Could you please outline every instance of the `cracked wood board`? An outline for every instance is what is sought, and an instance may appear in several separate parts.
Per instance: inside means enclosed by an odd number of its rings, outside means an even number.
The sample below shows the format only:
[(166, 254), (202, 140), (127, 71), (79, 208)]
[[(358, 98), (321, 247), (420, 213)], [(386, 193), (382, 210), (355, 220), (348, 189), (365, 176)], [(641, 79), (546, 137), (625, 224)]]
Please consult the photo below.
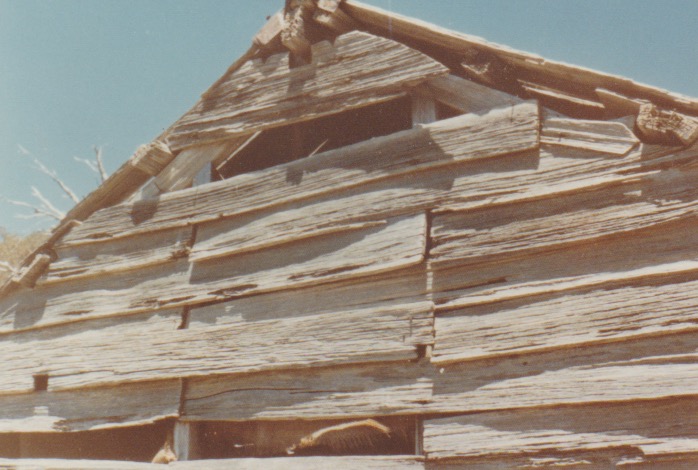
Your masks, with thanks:
[(433, 343), (433, 303), (424, 301), (410, 304), (367, 307), (362, 309), (293, 318), (254, 321), (188, 329), (177, 329), (182, 317), (177, 311), (122, 319), (95, 320), (88, 324), (74, 324), (5, 336), (0, 343), (0, 351), (5, 359), (0, 366), (0, 393), (29, 392), (34, 388), (32, 374), (45, 374), (49, 376), (48, 391), (56, 391), (106, 385), (222, 374), (243, 373), (357, 363), (409, 360), (417, 359), (417, 345)]
[(49, 285), (29, 291), (22, 291), (0, 300), (0, 332), (41, 327), (91, 318), (133, 314), (223, 300), (262, 293), (316, 285), (375, 275), (421, 264), (424, 259), (426, 240), (426, 215), (419, 215), (391, 219), (366, 229), (334, 234), (316, 238), (312, 244), (297, 242), (243, 255), (216, 259), (201, 263), (192, 263), (184, 259), (107, 276), (87, 278)]

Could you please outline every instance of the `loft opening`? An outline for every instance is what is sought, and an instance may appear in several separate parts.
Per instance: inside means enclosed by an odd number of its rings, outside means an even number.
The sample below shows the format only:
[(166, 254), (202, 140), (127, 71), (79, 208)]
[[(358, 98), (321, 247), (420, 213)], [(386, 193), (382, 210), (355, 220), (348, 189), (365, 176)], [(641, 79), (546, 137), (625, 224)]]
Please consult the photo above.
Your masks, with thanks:
[(290, 125), (274, 128), (264, 131), (246, 147), (220, 164), (214, 173), (214, 178), (225, 179), (236, 175), (260, 170), (309, 156), (314, 153), (323, 152), (380, 136), (391, 134), (412, 127), (410, 97), (405, 97), (385, 102), (346, 111), (340, 113)]
[(150, 462), (171, 435), (174, 424), (173, 420), (164, 420), (153, 424), (87, 431), (34, 433), (0, 433), (0, 458), (64, 459), (115, 460), (141, 462)]
[(417, 417), (400, 416), (353, 420), (305, 420), (291, 421), (195, 422), (196, 450), (193, 456), (197, 459), (209, 459), (244, 458), (326, 456), (391, 455), (417, 455), (419, 450), (417, 443)]
[[(302, 122), (266, 130), (250, 140), (248, 144), (222, 161), (214, 164), (212, 175), (212, 181), (230, 178), (236, 175), (257, 171), (304, 158), (316, 153), (328, 151), (378, 137), (413, 128), (412, 97), (406, 96), (392, 100)], [(435, 116), (437, 121), (463, 114), (459, 111), (437, 102)]]

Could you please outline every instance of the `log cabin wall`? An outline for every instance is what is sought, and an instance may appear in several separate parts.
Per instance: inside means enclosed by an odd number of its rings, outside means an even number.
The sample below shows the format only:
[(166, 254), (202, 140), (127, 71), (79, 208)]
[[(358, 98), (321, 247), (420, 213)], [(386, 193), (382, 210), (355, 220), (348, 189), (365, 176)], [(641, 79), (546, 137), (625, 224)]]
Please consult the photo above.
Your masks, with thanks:
[[(83, 223), (66, 223), (0, 297), (0, 456), (8, 458), (73, 458), (147, 461), (170, 435), (182, 468), (199, 468), (196, 459), (232, 459), (207, 463), (207, 468), (431, 468), (679, 468), (697, 461), (698, 333), (696, 318), (698, 271), (696, 220), (697, 135), (691, 102), (669, 107), (672, 96), (617, 82), (587, 71), (580, 78), (590, 92), (574, 95), (558, 81), (567, 69), (551, 65), (542, 79), (542, 69), (502, 53), (486, 63), (491, 47), (475, 57), (467, 38), (394, 17), (395, 40), (381, 36), (385, 12), (354, 2), (318, 2), (313, 20), (332, 37), (309, 44), (310, 64), (293, 64), (293, 53), (282, 52), (276, 16), (257, 37), (259, 49), (234, 65), (164, 137), (138, 151), (112, 184), (124, 190), (115, 196), (100, 189), (72, 214)], [(361, 445), (338, 456), (288, 457), (285, 450), (312, 432), (370, 418), (391, 429), (391, 447)], [(502, 62), (518, 74), (502, 82), (486, 72)], [(106, 463), (54, 461), (51, 468), (105, 468)], [(269, 154), (262, 153), (279, 136), (289, 139)], [(365, 118), (373, 134), (350, 127)], [(234, 166), (237, 160), (253, 161), (258, 153), (259, 166)], [(304, 45), (287, 32), (292, 52)], [(138, 186), (120, 181), (136, 173)]]

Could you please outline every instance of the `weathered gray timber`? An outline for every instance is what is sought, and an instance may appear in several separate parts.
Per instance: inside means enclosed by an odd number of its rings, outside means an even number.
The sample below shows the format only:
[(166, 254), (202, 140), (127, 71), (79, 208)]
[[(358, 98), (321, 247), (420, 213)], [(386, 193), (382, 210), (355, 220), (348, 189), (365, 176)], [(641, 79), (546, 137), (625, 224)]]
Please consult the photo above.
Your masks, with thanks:
[[(124, 167), (73, 211), (0, 294), (0, 455), (77, 458), (65, 446), (90, 447), (89, 457), (150, 459), (164, 442), (179, 456), (174, 468), (376, 468), (467, 469), (534, 468), (695, 468), (698, 461), (698, 428), (692, 418), (698, 408), (698, 189), (698, 102), (628, 80), (549, 61), (348, 0), (290, 0), (256, 35), (253, 46), (208, 90), (194, 108), (150, 144), (140, 148)], [(304, 436), (359, 429), (370, 418), (382, 431), (383, 446), (357, 434), (351, 454), (384, 454), (280, 458)], [(0, 462), (11, 468), (154, 468), (148, 463), (43, 460)], [(304, 447), (320, 453), (346, 449), (316, 443)]]
[(388, 100), (402, 95), (406, 87), (415, 85), (429, 78), (447, 73), (447, 68), (427, 56), (396, 42), (360, 32), (351, 32), (338, 38), (334, 43), (322, 42), (312, 46), (313, 64), (289, 69), (288, 54), (279, 54), (264, 60), (256, 59), (248, 62), (228, 76), (213, 89), (190, 111), (174, 124), (168, 135), (168, 142), (173, 149), (224, 139), (240, 134), (305, 120)]

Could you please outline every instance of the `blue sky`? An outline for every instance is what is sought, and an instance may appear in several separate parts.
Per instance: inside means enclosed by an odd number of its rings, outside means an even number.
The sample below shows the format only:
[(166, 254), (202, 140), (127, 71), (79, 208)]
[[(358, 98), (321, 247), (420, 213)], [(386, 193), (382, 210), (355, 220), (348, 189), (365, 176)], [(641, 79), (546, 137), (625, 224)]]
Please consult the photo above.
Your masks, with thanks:
[[(20, 151), (20, 145), (54, 169), (82, 196), (97, 185), (97, 177), (73, 160), (74, 156), (91, 157), (93, 145), (103, 146), (108, 171), (114, 171), (140, 144), (150, 141), (191, 107), (200, 95), (250, 44), (252, 37), (268, 16), (282, 6), (283, 0), (0, 0), (0, 196), (30, 201), (30, 186), (37, 186), (65, 210), (71, 205)], [(367, 0), (365, 2), (546, 57), (616, 74), (692, 96), (698, 96), (698, 0)], [(51, 226), (51, 221), (17, 219), (20, 209), (0, 202), (0, 226), (21, 233)]]

